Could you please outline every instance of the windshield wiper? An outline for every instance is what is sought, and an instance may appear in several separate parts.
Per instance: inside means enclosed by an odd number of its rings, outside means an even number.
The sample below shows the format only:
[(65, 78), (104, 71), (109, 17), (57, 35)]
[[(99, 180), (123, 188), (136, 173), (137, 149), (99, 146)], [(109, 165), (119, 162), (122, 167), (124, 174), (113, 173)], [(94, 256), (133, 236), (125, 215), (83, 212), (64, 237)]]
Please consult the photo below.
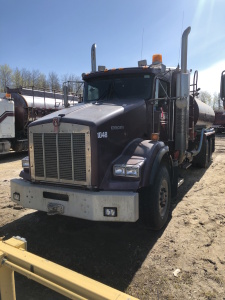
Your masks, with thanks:
[(108, 89), (107, 89), (102, 93), (98, 99), (96, 99), (96, 102), (100, 100), (102, 100), (107, 96), (110, 89), (109, 87)]

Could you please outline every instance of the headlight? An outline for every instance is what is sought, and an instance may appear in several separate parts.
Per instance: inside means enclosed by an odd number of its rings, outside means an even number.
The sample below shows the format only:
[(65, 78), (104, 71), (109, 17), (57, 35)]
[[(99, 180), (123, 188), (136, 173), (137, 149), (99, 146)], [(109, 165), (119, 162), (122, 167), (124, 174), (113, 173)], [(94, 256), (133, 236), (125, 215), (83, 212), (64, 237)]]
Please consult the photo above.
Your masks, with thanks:
[(122, 158), (120, 157), (118, 161), (113, 167), (113, 175), (115, 176), (119, 176), (135, 178), (140, 178), (142, 165), (144, 164), (145, 160), (145, 158), (141, 157), (133, 156), (129, 158), (126, 157)]
[(125, 167), (121, 165), (115, 165), (113, 169), (113, 172), (115, 176), (125, 176)]
[(22, 159), (22, 168), (27, 169), (29, 169), (29, 156), (26, 156), (26, 157)]
[(126, 166), (126, 176), (131, 177), (139, 177), (139, 167), (132, 167), (128, 166), (127, 168)]
[(137, 167), (136, 165), (134, 166), (126, 165), (128, 166), (120, 165), (114, 165), (113, 170), (114, 177), (115, 176), (120, 176), (129, 177), (133, 177), (138, 178), (139, 176), (139, 172), (140, 168), (139, 164)]

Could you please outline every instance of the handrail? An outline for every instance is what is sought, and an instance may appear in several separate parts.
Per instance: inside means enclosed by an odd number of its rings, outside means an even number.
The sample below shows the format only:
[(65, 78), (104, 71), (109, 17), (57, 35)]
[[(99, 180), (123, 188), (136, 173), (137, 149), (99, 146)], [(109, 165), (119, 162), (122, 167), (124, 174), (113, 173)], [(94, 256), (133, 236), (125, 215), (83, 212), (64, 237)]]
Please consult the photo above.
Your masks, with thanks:
[(6, 241), (0, 240), (0, 282), (1, 300), (16, 299), (14, 272), (17, 272), (71, 299), (82, 300), (133, 300), (137, 299), (122, 292), (73, 271), (26, 251), (26, 242), (17, 237), (14, 237)]

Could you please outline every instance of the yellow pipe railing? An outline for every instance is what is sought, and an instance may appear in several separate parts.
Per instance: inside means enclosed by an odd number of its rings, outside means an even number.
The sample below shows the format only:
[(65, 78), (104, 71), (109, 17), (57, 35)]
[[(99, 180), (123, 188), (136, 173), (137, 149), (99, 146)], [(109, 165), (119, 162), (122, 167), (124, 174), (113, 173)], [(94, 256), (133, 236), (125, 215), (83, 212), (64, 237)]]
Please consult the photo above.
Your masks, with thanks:
[(61, 294), (70, 299), (83, 300), (133, 300), (137, 299), (108, 286), (70, 270), (43, 258), (26, 251), (26, 241), (18, 237), (14, 237), (6, 241), (0, 240), (0, 282), (1, 300), (15, 300), (16, 298), (14, 275), (15, 271)]

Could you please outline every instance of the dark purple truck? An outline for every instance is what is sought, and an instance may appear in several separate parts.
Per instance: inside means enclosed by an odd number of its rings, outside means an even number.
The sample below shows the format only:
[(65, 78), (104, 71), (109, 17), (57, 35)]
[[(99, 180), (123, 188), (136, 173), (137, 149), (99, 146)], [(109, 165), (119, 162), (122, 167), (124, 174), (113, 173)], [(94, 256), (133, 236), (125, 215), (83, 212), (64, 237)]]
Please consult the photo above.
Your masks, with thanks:
[(12, 179), (11, 184), (11, 193), (13, 201), (25, 207), (45, 211), (49, 214), (59, 214), (96, 221), (125, 222), (135, 222), (139, 219), (152, 228), (159, 229), (163, 227), (167, 221), (170, 211), (172, 197), (176, 196), (178, 187), (182, 184), (183, 180), (178, 177), (179, 168), (187, 168), (193, 164), (206, 168), (210, 162), (215, 143), (215, 132), (211, 129), (214, 119), (214, 112), (210, 107), (196, 99), (197, 91), (197, 82), (193, 81), (192, 90), (190, 92), (190, 74), (187, 68), (187, 43), (190, 27), (184, 31), (182, 39), (182, 49), (181, 68), (167, 68), (162, 62), (161, 55), (154, 55), (152, 65), (147, 65), (146, 61), (140, 61), (138, 67), (113, 69), (109, 70), (101, 66), (96, 72), (95, 47), (92, 48), (92, 72), (88, 74), (83, 74), (84, 87), (83, 94), (83, 102), (76, 105), (44, 117), (32, 123), (29, 127), (29, 159), (24, 160), (24, 170), (20, 173), (21, 179)]

